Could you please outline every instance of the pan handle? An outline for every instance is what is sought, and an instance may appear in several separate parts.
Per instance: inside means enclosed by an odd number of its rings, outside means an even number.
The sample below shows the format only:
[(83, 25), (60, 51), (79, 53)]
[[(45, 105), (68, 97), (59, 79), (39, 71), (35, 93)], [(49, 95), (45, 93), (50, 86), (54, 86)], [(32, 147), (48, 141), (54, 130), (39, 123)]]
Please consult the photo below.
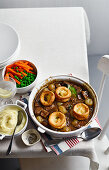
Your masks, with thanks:
[(45, 133), (45, 130), (40, 127), (38, 127), (37, 130), (41, 133)]
[(27, 108), (27, 104), (19, 100), (18, 101), (17, 99), (16, 104), (21, 107), (25, 110)]
[(5, 136), (5, 135), (0, 134), (0, 140), (2, 140)]

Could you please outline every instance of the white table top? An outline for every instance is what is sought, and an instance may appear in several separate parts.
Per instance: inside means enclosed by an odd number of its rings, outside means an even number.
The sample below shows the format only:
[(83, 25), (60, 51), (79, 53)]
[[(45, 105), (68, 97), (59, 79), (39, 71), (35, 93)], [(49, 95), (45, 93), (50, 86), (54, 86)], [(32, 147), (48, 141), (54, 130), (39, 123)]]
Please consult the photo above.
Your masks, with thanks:
[[(20, 58), (27, 59), (35, 62), (38, 66), (39, 73), (38, 78), (39, 83), (43, 78), (44, 79), (51, 75), (62, 74), (67, 74), (71, 73), (76, 76), (88, 82), (89, 80), (88, 69), (87, 54), (86, 39), (84, 19), (83, 10), (82, 8), (39, 8), (37, 9), (0, 9), (0, 21), (12, 25), (16, 29), (19, 35), (21, 42), (21, 47)], [(36, 146), (30, 147), (31, 148), (24, 147), (24, 144), (20, 149), (20, 143), (22, 142), (20, 137), (18, 137), (13, 144), (14, 145), (13, 149), (14, 149), (10, 157), (32, 157), (51, 156), (56, 155), (52, 153), (46, 153), (43, 149), (42, 145), (40, 143)], [(9, 140), (5, 139), (0, 142), (0, 157), (4, 157), (7, 146), (8, 146)], [(81, 142), (72, 149), (77, 152), (76, 155), (84, 143), (85, 142)], [(73, 153), (68, 151), (64, 154), (68, 155), (72, 155)], [(92, 142), (89, 142), (88, 145), (92, 146)], [(34, 148), (34, 153), (33, 151)]]
[(21, 47), (20, 58), (25, 58), (35, 62), (38, 66), (39, 70), (39, 79), (40, 81), (52, 75), (67, 74), (72, 73), (76, 76), (87, 81), (89, 81), (88, 69), (87, 56), (86, 39), (84, 19), (83, 8), (40, 8), (34, 9), (0, 9), (0, 22), (9, 24), (15, 28), (19, 35), (21, 42)]
[[(21, 45), (20, 58), (27, 59), (37, 64), (39, 72), (38, 77), (38, 82), (46, 78), (51, 75), (62, 74), (67, 74), (72, 73), (76, 76), (88, 82), (89, 81), (88, 68), (87, 56), (86, 37), (85, 23), (84, 16), (84, 12), (83, 8), (39, 8), (33, 9), (0, 9), (0, 22), (9, 24), (14, 27), (17, 31), (20, 37)], [(12, 153), (9, 157), (19, 158), (24, 157), (41, 157), (56, 156), (53, 152), (49, 153), (45, 152), (40, 142), (32, 147), (28, 148), (24, 146), (21, 140), (20, 136), (14, 139)], [(87, 142), (81, 142), (77, 145), (63, 154), (61, 155), (79, 155), (89, 157), (93, 157), (91, 149), (93, 150), (94, 145), (94, 141)], [(104, 152), (108, 146), (108, 141), (106, 137), (101, 141), (95, 140), (95, 144), (96, 152), (99, 158), (100, 162), (100, 170), (104, 169), (108, 167), (108, 163), (109, 157), (108, 155), (104, 155)], [(0, 157), (5, 157), (5, 153), (7, 148), (9, 144), (9, 139), (3, 139), (3, 141), (0, 141)], [(88, 156), (84, 151), (84, 145), (86, 148), (90, 148)], [(30, 122), (28, 128), (31, 127)], [(97, 168), (93, 168), (94, 170)]]

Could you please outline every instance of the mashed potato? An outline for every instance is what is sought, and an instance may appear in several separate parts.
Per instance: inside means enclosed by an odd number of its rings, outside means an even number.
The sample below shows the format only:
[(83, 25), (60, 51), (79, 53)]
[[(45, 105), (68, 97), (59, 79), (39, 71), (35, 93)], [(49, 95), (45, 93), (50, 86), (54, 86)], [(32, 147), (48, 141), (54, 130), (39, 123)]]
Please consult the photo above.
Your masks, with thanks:
[[(7, 107), (1, 111), (0, 112), (0, 134), (11, 135), (12, 135), (12, 134), (17, 123), (17, 118), (18, 112), (20, 109), (18, 107), (14, 106), (9, 106)], [(20, 125), (18, 127), (17, 125), (16, 132), (16, 133), (20, 131), (24, 126), (26, 122), (26, 117), (24, 113), (23, 114), (23, 119)]]

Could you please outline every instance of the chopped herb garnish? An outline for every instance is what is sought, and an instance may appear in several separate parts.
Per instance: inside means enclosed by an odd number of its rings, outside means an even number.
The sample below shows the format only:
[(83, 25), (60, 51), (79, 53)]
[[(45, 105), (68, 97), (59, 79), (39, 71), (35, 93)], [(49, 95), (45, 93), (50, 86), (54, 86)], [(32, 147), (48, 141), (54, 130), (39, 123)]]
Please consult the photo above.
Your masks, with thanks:
[(72, 86), (68, 85), (68, 89), (71, 91), (71, 95), (75, 97), (77, 97), (77, 93), (76, 89)]

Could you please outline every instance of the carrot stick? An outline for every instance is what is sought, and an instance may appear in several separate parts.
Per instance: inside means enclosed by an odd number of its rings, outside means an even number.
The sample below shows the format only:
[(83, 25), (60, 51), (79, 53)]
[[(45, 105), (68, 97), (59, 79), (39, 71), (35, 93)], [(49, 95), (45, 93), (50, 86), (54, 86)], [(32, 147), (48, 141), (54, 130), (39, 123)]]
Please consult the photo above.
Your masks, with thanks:
[(8, 71), (14, 74), (14, 75), (21, 76), (21, 73), (16, 72), (12, 69), (11, 68), (7, 68), (7, 72)]
[[(23, 72), (25, 70), (23, 69), (18, 69), (20, 68), (16, 69), (22, 74), (25, 76), (27, 76), (27, 74)], [(15, 69), (15, 71), (16, 71), (16, 70)]]
[(30, 69), (24, 68), (24, 70), (28, 72), (29, 70)]
[(14, 63), (14, 65), (24, 68), (24, 69), (27, 68), (30, 70), (33, 70), (33, 68), (27, 65), (18, 63), (16, 63), (18, 62)]
[(16, 79), (10, 72), (9, 75), (9, 76), (13, 78), (16, 82), (16, 83), (20, 85), (22, 83)]
[(29, 62), (27, 62), (29, 61), (25, 62), (25, 65), (28, 65)]
[(17, 70), (21, 72), (21, 71), (25, 71), (24, 70), (23, 68), (19, 68), (19, 66)]
[(27, 76), (27, 74), (23, 72), (21, 73), (25, 76)]
[(19, 66), (17, 70), (20, 71), (24, 71), (24, 69), (20, 67)]
[(20, 85), (21, 83), (21, 82), (14, 78), (14, 79), (16, 82), (16, 83)]
[(24, 72), (24, 70), (28, 72), (30, 70), (26, 68), (21, 68), (20, 66), (17, 70), (20, 72)]
[(14, 64), (10, 64), (12, 65), (9, 65), (5, 68), (12, 68)]
[(9, 76), (13, 78), (15, 77), (10, 73), (9, 72)]
[(9, 81), (9, 74), (7, 72), (4, 78), (6, 81)]
[(36, 73), (31, 71), (28, 71), (28, 73), (31, 73), (36, 75)]
[(24, 71), (23, 73), (24, 69), (17, 69), (19, 72), (25, 76), (27, 76), (27, 75)]
[(28, 61), (26, 62), (20, 61), (17, 63), (19, 63), (23, 64), (28, 65), (29, 62)]

